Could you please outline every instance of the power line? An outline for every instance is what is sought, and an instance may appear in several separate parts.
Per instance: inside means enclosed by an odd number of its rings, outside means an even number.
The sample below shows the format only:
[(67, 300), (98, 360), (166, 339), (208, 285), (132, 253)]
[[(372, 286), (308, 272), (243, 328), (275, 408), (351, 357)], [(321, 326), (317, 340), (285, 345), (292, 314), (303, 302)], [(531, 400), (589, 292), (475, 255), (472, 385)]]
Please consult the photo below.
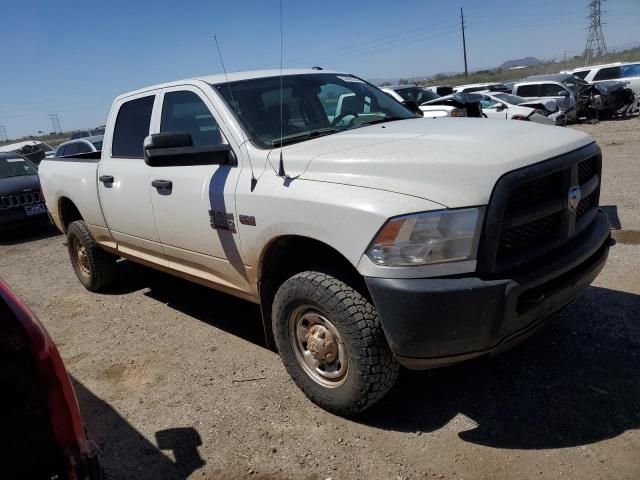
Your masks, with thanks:
[(589, 30), (584, 53), (585, 61), (585, 65), (589, 64), (594, 57), (600, 57), (607, 54), (607, 50), (602, 30), (601, 15), (602, 15), (601, 4), (602, 0), (590, 0), (588, 5), (589, 11)]
[(464, 57), (465, 78), (468, 78), (467, 54), (466, 45), (465, 31), (465, 27), (464, 16), (462, 6), (460, 9), (461, 28), (462, 32), (463, 49)]
[(54, 133), (62, 133), (62, 130), (60, 124), (59, 117), (57, 113), (53, 114), (49, 114), (52, 125)]

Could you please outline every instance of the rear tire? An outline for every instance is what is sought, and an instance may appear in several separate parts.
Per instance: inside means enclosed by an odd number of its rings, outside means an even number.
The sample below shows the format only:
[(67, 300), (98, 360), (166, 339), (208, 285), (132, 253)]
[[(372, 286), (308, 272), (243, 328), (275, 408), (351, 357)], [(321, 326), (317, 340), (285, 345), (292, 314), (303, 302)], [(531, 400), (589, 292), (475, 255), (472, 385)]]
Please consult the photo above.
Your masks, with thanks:
[(112, 283), (116, 275), (116, 263), (117, 257), (103, 250), (97, 243), (89, 231), (84, 221), (75, 221), (70, 223), (67, 229), (67, 237), (68, 249), (71, 263), (78, 279), (87, 290), (94, 292), (100, 291)]
[(330, 275), (314, 271), (307, 271), (298, 274), (285, 281), (276, 293), (273, 305), (273, 331), (276, 344), (284, 365), (297, 386), (315, 403), (326, 410), (340, 415), (351, 416), (364, 411), (383, 397), (391, 388), (397, 379), (399, 367), (388, 345), (375, 309), (367, 299), (346, 283)]

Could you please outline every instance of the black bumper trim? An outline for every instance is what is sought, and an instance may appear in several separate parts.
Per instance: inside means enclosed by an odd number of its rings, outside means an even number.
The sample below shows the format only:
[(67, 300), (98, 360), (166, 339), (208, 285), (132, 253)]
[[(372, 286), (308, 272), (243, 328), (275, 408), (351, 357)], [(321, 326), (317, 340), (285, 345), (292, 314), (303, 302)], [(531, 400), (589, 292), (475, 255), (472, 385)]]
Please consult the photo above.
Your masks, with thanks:
[(610, 244), (608, 221), (604, 213), (599, 212), (598, 217), (578, 245), (573, 245), (547, 265), (539, 266), (536, 270), (502, 279), (486, 279), (475, 277), (415, 279), (389, 279), (366, 277), (365, 281), (375, 304), (391, 349), (401, 363), (410, 368), (430, 368), (459, 362), (476, 356), (499, 351), (526, 337), (540, 326), (552, 315), (569, 303), (595, 279), (605, 264)]

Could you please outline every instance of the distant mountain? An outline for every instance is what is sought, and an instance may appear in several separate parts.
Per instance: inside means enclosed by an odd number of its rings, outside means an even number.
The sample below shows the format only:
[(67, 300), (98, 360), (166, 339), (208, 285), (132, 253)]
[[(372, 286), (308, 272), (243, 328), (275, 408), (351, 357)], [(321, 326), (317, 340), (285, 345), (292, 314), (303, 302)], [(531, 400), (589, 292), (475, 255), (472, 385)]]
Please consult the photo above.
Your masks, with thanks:
[(639, 41), (635, 41), (633, 42), (628, 42), (624, 44), (612, 46), (613, 47), (609, 46), (608, 50), (609, 52), (616, 51), (618, 52), (631, 49), (640, 47), (640, 43)]
[(538, 65), (544, 63), (544, 62), (534, 57), (526, 57), (518, 59), (509, 60), (502, 63), (498, 68), (503, 70), (515, 67), (522, 66), (533, 66)]

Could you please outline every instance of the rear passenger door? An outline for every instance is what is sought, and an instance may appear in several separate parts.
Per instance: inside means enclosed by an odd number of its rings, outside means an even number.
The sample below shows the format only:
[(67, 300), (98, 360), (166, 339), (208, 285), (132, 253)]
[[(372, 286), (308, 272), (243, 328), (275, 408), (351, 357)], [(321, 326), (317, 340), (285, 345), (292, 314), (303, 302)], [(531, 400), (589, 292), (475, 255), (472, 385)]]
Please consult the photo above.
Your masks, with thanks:
[[(151, 196), (160, 239), (170, 268), (178, 272), (233, 291), (249, 292), (247, 273), (240, 254), (241, 249), (236, 221), (235, 194), (240, 168), (238, 164), (190, 164), (186, 158), (184, 165), (152, 166), (150, 181), (162, 186), (152, 189)], [(213, 103), (201, 89), (187, 85), (163, 89), (162, 102), (153, 132), (189, 132), (195, 147), (210, 147), (231, 143), (236, 162), (242, 161), (238, 146), (228, 140), (233, 137), (225, 131), (226, 126), (222, 123)]]
[(122, 254), (131, 254), (142, 260), (161, 265), (166, 265), (153, 213), (151, 200), (150, 167), (144, 162), (143, 147), (144, 139), (149, 134), (156, 95), (152, 93), (145, 93), (119, 100), (114, 106), (109, 119), (109, 123), (103, 145), (103, 151), (98, 173), (98, 187), (101, 204), (107, 225)]

